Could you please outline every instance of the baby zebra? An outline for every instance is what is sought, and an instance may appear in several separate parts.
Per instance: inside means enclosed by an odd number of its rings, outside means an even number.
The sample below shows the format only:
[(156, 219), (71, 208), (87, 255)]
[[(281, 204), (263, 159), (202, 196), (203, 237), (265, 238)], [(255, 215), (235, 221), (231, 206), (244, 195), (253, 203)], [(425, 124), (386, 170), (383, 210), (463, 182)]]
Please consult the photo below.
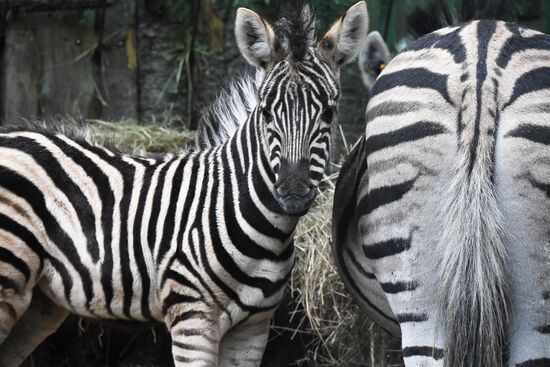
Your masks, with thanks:
[[(218, 140), (211, 135), (226, 125), (214, 123), (200, 135), (208, 148), (154, 159), (125, 154), (59, 133), (18, 129), (4, 130), (0, 135), (0, 345), (0, 366), (16, 366), (71, 313), (90, 318), (164, 322), (170, 332), (175, 366), (259, 366), (268, 337), (270, 320), (283, 295), (293, 264), (292, 234), (300, 216), (309, 211), (329, 157), (331, 129), (339, 93), (338, 68), (354, 58), (367, 33), (368, 21), (366, 4), (360, 1), (335, 23), (316, 47), (313, 43), (315, 18), (308, 5), (293, 3), (278, 24), (278, 33), (253, 11), (239, 8), (236, 18), (236, 40), (243, 57), (261, 70), (256, 104), (235, 133), (221, 132)], [(48, 297), (32, 301), (37, 288)]]
[(394, 336), (402, 336), (403, 355), (406, 367), (446, 366), (451, 367), (550, 367), (550, 120), (550, 36), (501, 21), (482, 20), (445, 28), (427, 35), (414, 42), (390, 62), (375, 82), (367, 109), (365, 131), (342, 167), (336, 188), (333, 217), (333, 248), (339, 272), (352, 295), (367, 313)]

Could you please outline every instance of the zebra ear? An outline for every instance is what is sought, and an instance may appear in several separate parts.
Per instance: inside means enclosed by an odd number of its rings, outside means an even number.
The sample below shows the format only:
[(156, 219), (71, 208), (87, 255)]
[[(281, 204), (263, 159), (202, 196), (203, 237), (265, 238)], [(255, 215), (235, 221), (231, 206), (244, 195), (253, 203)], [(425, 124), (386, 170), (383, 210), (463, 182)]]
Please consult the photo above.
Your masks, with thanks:
[(324, 60), (335, 68), (341, 67), (340, 66), (353, 60), (357, 55), (364, 42), (367, 35), (369, 21), (366, 3), (364, 1), (360, 1), (347, 10), (344, 16), (337, 21), (330, 29), (319, 43), (317, 47), (318, 52)]
[(242, 55), (250, 64), (263, 69), (267, 69), (276, 59), (281, 50), (280, 45), (270, 24), (253, 11), (242, 7), (237, 10), (235, 25), (235, 33), (237, 44)]
[(363, 79), (364, 83), (368, 90), (370, 90), (376, 79), (391, 59), (391, 56), (388, 47), (384, 41), (381, 34), (377, 31), (373, 31), (368, 34), (364, 45), (359, 54), (359, 66)]

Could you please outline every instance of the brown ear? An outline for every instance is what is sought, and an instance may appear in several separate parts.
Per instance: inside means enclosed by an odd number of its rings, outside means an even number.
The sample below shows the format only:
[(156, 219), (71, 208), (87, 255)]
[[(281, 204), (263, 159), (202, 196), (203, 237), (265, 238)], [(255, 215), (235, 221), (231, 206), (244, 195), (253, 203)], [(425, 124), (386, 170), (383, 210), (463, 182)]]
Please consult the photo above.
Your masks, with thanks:
[(360, 1), (347, 10), (344, 16), (337, 21), (330, 29), (319, 43), (317, 47), (317, 51), (321, 57), (335, 69), (339, 68), (342, 65), (351, 61), (356, 57), (366, 38), (368, 29), (368, 15), (366, 3), (364, 1)]
[(251, 64), (257, 67), (265, 69), (269, 67), (278, 58), (281, 49), (280, 45), (270, 24), (253, 11), (246, 8), (238, 8), (235, 23), (235, 34), (238, 47), (244, 58)]

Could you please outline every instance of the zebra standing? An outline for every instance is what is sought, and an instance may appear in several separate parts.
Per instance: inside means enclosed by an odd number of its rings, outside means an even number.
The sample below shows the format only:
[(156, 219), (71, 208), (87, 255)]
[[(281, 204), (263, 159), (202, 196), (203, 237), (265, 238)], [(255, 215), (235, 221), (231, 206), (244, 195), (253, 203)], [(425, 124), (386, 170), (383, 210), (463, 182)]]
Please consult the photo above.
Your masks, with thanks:
[(405, 366), (550, 367), (550, 215), (550, 36), (500, 21), (483, 20), (442, 29), (418, 39), (392, 60), (375, 83), (367, 109), (365, 131), (342, 167), (335, 194), (333, 220), (333, 248), (339, 272), (353, 297), (372, 318), (393, 335), (401, 336)]
[[(0, 366), (17, 366), (46, 336), (55, 330), (69, 312), (91, 318), (164, 322), (171, 333), (173, 358), (176, 366), (259, 366), (267, 340), (271, 316), (282, 298), (293, 264), (292, 234), (298, 220), (312, 204), (329, 155), (331, 126), (339, 93), (338, 68), (354, 58), (367, 33), (368, 19), (365, 2), (355, 4), (334, 24), (317, 46), (313, 46), (315, 19), (309, 7), (296, 1), (277, 26), (279, 34), (252, 10), (238, 9), (235, 28), (237, 44), (243, 56), (262, 71), (255, 107), (245, 106), (234, 117), (249, 113), (235, 132), (221, 131), (223, 122), (204, 127), (200, 135), (204, 149), (152, 159), (126, 154), (59, 133), (18, 129), (4, 130), (0, 137)], [(37, 287), (47, 296), (32, 300)]]

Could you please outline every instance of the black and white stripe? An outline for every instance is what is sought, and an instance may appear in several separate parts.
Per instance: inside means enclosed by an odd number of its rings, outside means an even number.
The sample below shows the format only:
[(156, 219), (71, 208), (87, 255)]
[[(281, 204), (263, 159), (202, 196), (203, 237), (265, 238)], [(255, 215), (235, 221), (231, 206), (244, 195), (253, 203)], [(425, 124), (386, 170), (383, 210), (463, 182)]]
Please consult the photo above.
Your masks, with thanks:
[[(280, 45), (269, 24), (249, 10), (239, 9), (236, 20), (237, 40), (243, 56), (261, 68), (257, 95), (249, 78), (232, 89), (208, 116), (217, 118), (226, 113), (222, 121), (204, 119), (197, 145), (203, 149), (151, 158), (122, 153), (64, 134), (46, 130), (11, 129), (0, 132), (0, 362), (2, 366), (18, 365), (47, 334), (53, 332), (68, 312), (93, 318), (164, 322), (171, 333), (175, 366), (259, 366), (268, 335), (270, 319), (282, 297), (293, 266), (292, 236), (299, 217), (309, 209), (329, 156), (331, 123), (339, 89), (337, 78), (338, 65), (331, 64), (332, 51), (312, 47), (311, 40), (294, 35), (278, 52), (259, 60), (254, 42), (265, 41), (265, 47)], [(347, 21), (339, 21), (329, 35), (347, 41), (348, 53), (338, 56), (352, 59), (366, 31), (366, 5), (361, 2), (350, 9)], [(308, 6), (290, 10), (281, 26), (308, 32), (297, 32), (308, 39), (315, 20)], [(38, 286), (54, 304), (43, 314), (31, 295)], [(27, 311), (47, 329), (28, 327)], [(22, 323), (27, 329), (26, 335), (17, 326)], [(339, 37), (351, 27), (354, 31)]]
[(445, 28), (420, 38), (389, 63), (374, 85), (368, 107), (365, 133), (344, 163), (336, 190), (333, 223), (333, 247), (339, 271), (352, 295), (367, 313), (391, 334), (402, 337), (405, 366), (550, 366), (550, 252), (547, 227), (550, 204), (550, 162), (547, 154), (550, 135), (550, 37), (512, 24), (495, 21), (476, 21), (460, 26)]

